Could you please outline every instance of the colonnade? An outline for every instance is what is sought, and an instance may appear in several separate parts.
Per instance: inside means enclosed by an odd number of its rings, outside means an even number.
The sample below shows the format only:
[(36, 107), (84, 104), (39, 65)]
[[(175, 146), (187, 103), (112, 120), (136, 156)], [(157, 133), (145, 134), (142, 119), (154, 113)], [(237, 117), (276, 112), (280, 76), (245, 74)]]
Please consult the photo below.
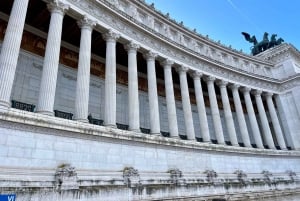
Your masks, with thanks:
[[(204, 142), (210, 142), (211, 138), (207, 118), (201, 80), (205, 81), (207, 86), (211, 113), (214, 129), (218, 144), (226, 144), (223, 131), (227, 129), (232, 146), (238, 146), (237, 133), (240, 133), (245, 147), (252, 147), (250, 142), (249, 129), (251, 129), (257, 148), (264, 148), (263, 141), (267, 144), (270, 149), (275, 149), (275, 145), (261, 95), (265, 95), (268, 109), (275, 132), (276, 139), (282, 150), (287, 148), (272, 98), (273, 94), (233, 83), (209, 75), (205, 75), (201, 72), (180, 64), (174, 65), (174, 61), (166, 57), (161, 64), (164, 69), (164, 76), (169, 129), (170, 137), (179, 138), (172, 73), (172, 68), (175, 68), (179, 75), (181, 96), (187, 137), (188, 140), (196, 140), (187, 79), (188, 73), (193, 79), (201, 133)], [(43, 67), (39, 96), (37, 107), (37, 112), (46, 115), (53, 115), (54, 103), (60, 50), (63, 18), (69, 6), (56, 2), (48, 5), (51, 16)], [(4, 109), (10, 107), (10, 99), (24, 25), (29, 0), (15, 0), (12, 9), (2, 47), (0, 58), (0, 107)], [(88, 114), (89, 91), (92, 32), (96, 23), (85, 16), (78, 21), (81, 32), (75, 105), (75, 120), (86, 122)], [(109, 29), (103, 36), (106, 42), (105, 83), (105, 97), (104, 126), (116, 127), (116, 43), (120, 35)], [(128, 53), (128, 86), (129, 130), (136, 131), (140, 130), (137, 61), (137, 51), (141, 46), (130, 40), (125, 46)], [(147, 73), (150, 114), (150, 134), (160, 134), (160, 123), (155, 65), (155, 59), (158, 54), (150, 50), (143, 55), (147, 62)], [(223, 108), (226, 126), (222, 126), (215, 86), (219, 86)], [(232, 91), (234, 107), (237, 116), (238, 124), (234, 124), (227, 88)], [(247, 127), (239, 91), (243, 94), (251, 128)], [(255, 114), (250, 93), (254, 94), (259, 117), (258, 119)], [(259, 130), (258, 120), (263, 128)]]

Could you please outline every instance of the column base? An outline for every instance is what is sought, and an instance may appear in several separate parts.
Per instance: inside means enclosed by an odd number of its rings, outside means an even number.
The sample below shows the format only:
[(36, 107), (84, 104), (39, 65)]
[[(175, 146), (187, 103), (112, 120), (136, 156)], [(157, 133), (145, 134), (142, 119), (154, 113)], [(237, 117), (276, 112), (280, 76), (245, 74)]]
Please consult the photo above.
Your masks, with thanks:
[(49, 116), (54, 116), (54, 112), (52, 111), (36, 111), (36, 113), (37, 113)]
[(259, 146), (257, 145), (256, 144), (257, 148), (261, 149), (265, 149), (266, 148), (262, 145)]
[(118, 127), (114, 124), (108, 124), (104, 123), (103, 126), (111, 128), (116, 128)]
[(178, 136), (170, 136), (170, 138), (175, 139), (180, 139), (180, 137)]
[(133, 129), (129, 128), (128, 130), (134, 132), (139, 132), (140, 134), (141, 130), (139, 129)]
[(243, 145), (247, 148), (253, 148), (251, 144), (247, 145)]
[(161, 133), (154, 133), (150, 132), (150, 135), (159, 136), (161, 136)]
[(237, 147), (241, 146), (238, 144), (232, 144), (232, 146)]
[(84, 123), (89, 123), (88, 119), (76, 119), (76, 118), (73, 120)]

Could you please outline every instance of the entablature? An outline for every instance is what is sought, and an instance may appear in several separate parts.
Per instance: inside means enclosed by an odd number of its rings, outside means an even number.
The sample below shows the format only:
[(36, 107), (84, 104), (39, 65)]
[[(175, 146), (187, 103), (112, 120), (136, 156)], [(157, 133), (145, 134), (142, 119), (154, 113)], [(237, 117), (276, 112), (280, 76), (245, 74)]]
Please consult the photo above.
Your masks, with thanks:
[(292, 59), (300, 68), (300, 52), (291, 44), (284, 43), (276, 47), (275, 45), (275, 47), (263, 52), (258, 55), (257, 56), (268, 62), (270, 62), (276, 64), (280, 63), (288, 59)]
[[(254, 88), (269, 91), (276, 93), (286, 90), (288, 87), (281, 87), (281, 80), (272, 78), (271, 68), (275, 65), (238, 52), (232, 51), (228, 48), (209, 40), (198, 34), (191, 31), (175, 22), (169, 20), (173, 27), (181, 31), (196, 39), (205, 43), (210, 50), (210, 55), (198, 53), (187, 46), (181, 44), (177, 41), (173, 41), (135, 19), (124, 12), (106, 0), (87, 0), (83, 1), (75, 0), (64, 0), (63, 2), (70, 5), (70, 9), (66, 13), (76, 19), (81, 19), (84, 15), (98, 23), (94, 29), (102, 33), (111, 30), (121, 34), (120, 42), (123, 43), (130, 41), (134, 41), (141, 46), (141, 51), (153, 51), (158, 53), (160, 59), (170, 59), (174, 60), (176, 65), (186, 65), (193, 71), (200, 71), (207, 75), (215, 76), (218, 79), (225, 79), (231, 82), (237, 83)], [(143, 10), (143, 12), (153, 14), (154, 17), (161, 15), (160, 19), (164, 19), (168, 23), (167, 17), (163, 18), (163, 15), (154, 10), (150, 13), (150, 8)], [(147, 7), (145, 3), (137, 1), (123, 1), (129, 4), (135, 4)], [(42, 32), (37, 34), (46, 38), (46, 33)], [(46, 2), (50, 2), (50, 0), (42, 0)], [(124, 0), (117, 0), (119, 3)]]
[[(111, 1), (105, 0), (101, 0), (101, 2), (109, 2), (114, 9), (119, 9), (126, 13), (120, 13), (118, 14), (129, 15), (129, 18), (139, 25), (148, 29), (154, 34), (157, 35), (163, 39), (170, 41), (177, 45), (179, 45), (183, 48), (203, 56), (206, 56), (213, 60), (218, 60), (229, 65), (232, 65), (236, 68), (240, 68), (239, 64), (231, 63), (230, 64), (231, 56), (233, 60), (241, 60), (242, 63), (246, 59), (246, 63), (251, 63), (259, 68), (260, 66), (268, 68), (272, 67), (272, 64), (269, 63), (235, 50), (230, 47), (227, 47), (221, 44), (220, 41), (216, 42), (208, 38), (208, 36), (204, 36), (196, 32), (196, 29), (192, 30), (184, 26), (183, 22), (179, 23), (172, 19), (170, 17), (168, 14), (165, 15), (155, 9), (153, 5), (147, 5), (143, 0), (139, 1), (124, 1), (128, 4), (122, 4), (123, 0), (116, 0)], [(135, 11), (133, 13), (131, 9)]]

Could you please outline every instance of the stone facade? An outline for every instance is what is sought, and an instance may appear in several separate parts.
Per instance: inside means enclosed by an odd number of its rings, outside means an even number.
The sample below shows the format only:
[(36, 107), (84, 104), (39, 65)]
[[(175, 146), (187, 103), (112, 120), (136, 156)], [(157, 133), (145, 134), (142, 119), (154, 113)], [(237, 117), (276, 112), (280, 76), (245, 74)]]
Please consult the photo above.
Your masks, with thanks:
[(0, 2), (0, 194), (16, 193), (18, 200), (170, 200), (204, 200), (208, 201), (225, 200), (299, 200), (300, 148), (300, 107), (299, 78), (300, 52), (290, 44), (282, 44), (253, 57), (225, 46), (187, 28), (159, 12), (143, 1), (111, 0), (15, 0)]

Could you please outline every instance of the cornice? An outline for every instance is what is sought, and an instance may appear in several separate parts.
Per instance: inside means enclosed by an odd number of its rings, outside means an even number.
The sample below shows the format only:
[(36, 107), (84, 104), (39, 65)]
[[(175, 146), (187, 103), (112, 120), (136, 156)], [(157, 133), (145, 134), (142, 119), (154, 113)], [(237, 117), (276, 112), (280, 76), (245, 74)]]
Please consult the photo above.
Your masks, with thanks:
[[(141, 51), (147, 51), (151, 50), (159, 53), (161, 57), (174, 60), (179, 65), (187, 65), (193, 70), (200, 70), (207, 74), (211, 74), (216, 77), (219, 78), (225, 77), (231, 79), (232, 82), (244, 83), (245, 85), (249, 85), (254, 88), (260, 88), (264, 90), (270, 90), (275, 92), (279, 90), (276, 79), (270, 78), (271, 72), (269, 63), (268, 63), (268, 68), (262, 65), (256, 66), (249, 61), (229, 55), (230, 56), (221, 59), (226, 60), (229, 65), (219, 60), (217, 55), (222, 55), (223, 54), (207, 46), (208, 55), (204, 55), (196, 52), (182, 45), (178, 44), (162, 35), (155, 32), (151, 29), (130, 16), (118, 10), (105, 0), (99, 0), (96, 2), (93, 0), (77, 1), (79, 0), (67, 0), (71, 6), (71, 12), (78, 12), (83, 15), (86, 14), (91, 15), (98, 24), (95, 29), (97, 29), (103, 32), (103, 28), (112, 29), (120, 34), (123, 40), (134, 41), (140, 44), (141, 48)], [(234, 64), (240, 67), (240, 69), (235, 67), (229, 64)], [(104, 26), (100, 29), (99, 26)]]
[(263, 52), (258, 55), (257, 56), (268, 62), (273, 62), (271, 63), (277, 64), (285, 60), (290, 58), (296, 61), (296, 63), (300, 64), (300, 52), (291, 44), (283, 43), (283, 44), (267, 50)]
[[(196, 29), (191, 29), (188, 27), (184, 26), (184, 22), (178, 22), (170, 17), (169, 13), (164, 14), (159, 10), (154, 7), (154, 4), (148, 4), (143, 0), (139, 0), (135, 1), (125, 0), (126, 1), (131, 2), (137, 6), (142, 7), (143, 10), (145, 10), (164, 22), (169, 24), (188, 35), (196, 39), (209, 45), (236, 56), (242, 57), (242, 58), (255, 61), (256, 62), (263, 62), (263, 63), (268, 65), (268, 64), (257, 58), (242, 52), (232, 48), (231, 46), (226, 47), (228, 46), (223, 45), (220, 41), (215, 41), (212, 39), (207, 35), (205, 36), (200, 33), (197, 32)], [(110, 0), (105, 0), (108, 1), (112, 1)]]
[[(98, 9), (100, 4), (105, 7), (117, 15), (122, 17), (142, 29), (146, 30), (147, 32), (173, 44), (174, 45), (201, 56), (205, 56), (205, 53), (200, 53), (189, 47), (193, 46), (192, 42), (199, 42), (203, 45), (206, 45), (210, 48), (214, 49), (216, 52), (221, 51), (221, 53), (228, 54), (233, 57), (237, 57), (243, 60), (248, 60), (249, 62), (253, 62), (257, 65), (272, 67), (272, 64), (261, 60), (258, 58), (238, 52), (230, 48), (223, 46), (219, 43), (212, 41), (205, 37), (195, 32), (190, 30), (182, 25), (172, 21), (168, 18), (152, 8), (152, 7), (141, 1), (119, 0), (99, 0), (95, 3), (95, 0), (88, 0), (89, 2), (94, 4), (95, 6), (98, 2)], [(176, 40), (173, 40), (169, 37), (162, 31), (157, 31), (152, 27), (149, 24), (148, 20), (149, 16), (146, 20), (148, 22), (144, 22), (138, 21), (139, 17), (137, 17), (139, 14), (136, 7), (132, 7), (132, 5), (143, 7), (139, 10), (146, 14), (151, 14), (151, 17), (154, 17), (164, 26), (171, 26), (174, 30), (178, 31), (177, 36), (179, 36), (184, 32), (184, 36), (180, 37)], [(131, 9), (135, 10), (135, 14), (128, 11), (127, 13), (122, 10), (121, 2), (127, 2), (128, 6)], [(188, 35), (189, 44), (185, 45), (180, 42), (181, 38), (186, 36)], [(77, 0), (69, 0), (69, 2), (80, 2)], [(236, 65), (235, 68), (239, 68)], [(153, 18), (152, 21), (155, 19)]]

